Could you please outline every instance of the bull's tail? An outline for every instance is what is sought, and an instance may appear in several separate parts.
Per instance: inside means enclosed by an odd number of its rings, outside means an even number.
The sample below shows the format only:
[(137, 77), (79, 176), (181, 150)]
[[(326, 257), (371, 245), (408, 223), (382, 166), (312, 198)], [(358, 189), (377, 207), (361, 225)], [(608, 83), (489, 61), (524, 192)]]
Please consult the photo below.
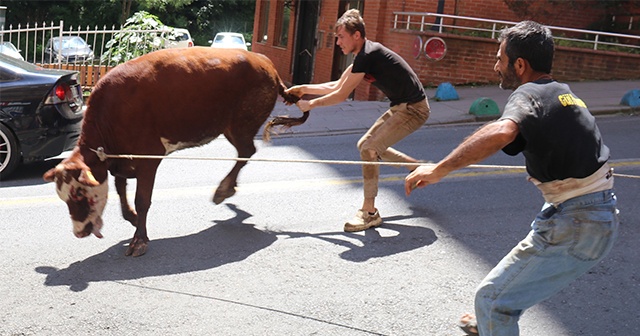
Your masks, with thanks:
[[(272, 129), (276, 126), (280, 126), (277, 128), (280, 130), (285, 130), (293, 126), (297, 126), (302, 124), (306, 121), (309, 116), (309, 111), (305, 111), (302, 116), (298, 118), (286, 116), (278, 116), (274, 117), (268, 122), (264, 128), (263, 135), (263, 141), (269, 141), (271, 134), (278, 134)], [(279, 89), (278, 87), (279, 93), (284, 99), (285, 103), (290, 104), (294, 104), (298, 102), (301, 98), (296, 96), (285, 92), (286, 86), (280, 80)]]

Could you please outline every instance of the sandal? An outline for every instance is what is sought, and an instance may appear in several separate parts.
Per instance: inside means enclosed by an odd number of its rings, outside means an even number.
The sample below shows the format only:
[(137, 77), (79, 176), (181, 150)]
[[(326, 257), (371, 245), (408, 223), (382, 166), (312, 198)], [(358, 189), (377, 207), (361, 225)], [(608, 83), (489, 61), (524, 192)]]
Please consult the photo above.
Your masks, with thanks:
[(458, 325), (466, 334), (466, 335), (473, 336), (479, 336), (478, 330), (477, 327), (477, 322), (475, 316), (471, 314), (466, 314), (461, 317), (461, 318)]

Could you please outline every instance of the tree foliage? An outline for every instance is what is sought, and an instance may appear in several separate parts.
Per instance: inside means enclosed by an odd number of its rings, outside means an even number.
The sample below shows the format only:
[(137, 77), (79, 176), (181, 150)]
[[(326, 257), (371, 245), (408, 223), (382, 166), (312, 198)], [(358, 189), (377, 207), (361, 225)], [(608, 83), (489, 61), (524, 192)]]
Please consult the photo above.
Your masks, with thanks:
[(33, 25), (52, 22), (56, 24), (60, 21), (64, 21), (65, 25), (74, 26), (87, 26), (120, 25), (119, 20), (119, 8), (117, 3), (112, 0), (108, 1), (79, 0), (31, 1), (1, 0), (0, 5), (7, 7), (6, 24), (16, 26), (19, 24), (23, 26), (27, 24)]
[(133, 13), (144, 11), (156, 16), (164, 23), (169, 26), (189, 29), (196, 45), (205, 45), (218, 31), (231, 31), (243, 33), (249, 40), (253, 29), (254, 13), (256, 0), (100, 0), (40, 0), (36, 1), (14, 0), (0, 0), (0, 5), (7, 7), (6, 26), (19, 24), (23, 26), (28, 23), (32, 26), (36, 23), (40, 24), (44, 22), (57, 24), (61, 20), (65, 22), (65, 26), (82, 27), (120, 26), (126, 23)]
[[(194, 2), (194, 0), (170, 0), (172, 1), (164, 0), (140, 0), (136, 1), (137, 5), (135, 8), (141, 8), (149, 10), (156, 9), (162, 12), (166, 12), (168, 10), (178, 10), (184, 6)], [(121, 22), (125, 22), (127, 18), (131, 17), (131, 11), (134, 1), (132, 0), (110, 0), (113, 1), (119, 1), (122, 3)]]
[(126, 21), (121, 31), (115, 34), (111, 40), (106, 43), (107, 50), (101, 57), (101, 63), (108, 64), (118, 64), (161, 48), (163, 41), (161, 36), (163, 32), (170, 33), (165, 28), (164, 24), (156, 16), (144, 11), (137, 12)]

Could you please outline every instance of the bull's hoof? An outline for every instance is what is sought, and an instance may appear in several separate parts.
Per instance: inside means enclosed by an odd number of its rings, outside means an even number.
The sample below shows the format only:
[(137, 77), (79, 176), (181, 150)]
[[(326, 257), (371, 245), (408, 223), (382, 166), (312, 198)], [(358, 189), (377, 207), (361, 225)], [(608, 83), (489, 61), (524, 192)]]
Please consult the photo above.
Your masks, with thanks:
[(219, 204), (223, 202), (226, 199), (234, 195), (236, 192), (235, 188), (231, 188), (227, 189), (217, 188), (215, 193), (213, 197), (213, 201), (215, 204)]
[(138, 238), (133, 238), (128, 247), (126, 253), (125, 251), (125, 256), (130, 256), (137, 257), (142, 255), (146, 253), (148, 246), (148, 242)]
[(123, 216), (125, 220), (131, 223), (134, 227), (137, 226), (137, 218), (138, 220), (137, 214), (136, 212), (132, 210), (132, 211), (125, 213), (123, 213)]

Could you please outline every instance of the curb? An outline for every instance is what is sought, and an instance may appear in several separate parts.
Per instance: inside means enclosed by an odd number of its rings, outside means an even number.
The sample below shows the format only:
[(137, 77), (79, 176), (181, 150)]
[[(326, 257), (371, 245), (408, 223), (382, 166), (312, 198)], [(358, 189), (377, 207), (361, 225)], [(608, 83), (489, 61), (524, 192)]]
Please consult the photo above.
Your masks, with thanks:
[[(310, 130), (305, 130), (299, 131), (293, 128), (291, 128), (282, 133), (272, 135), (272, 140), (279, 138), (307, 137), (316, 136), (348, 135), (351, 134), (364, 134), (368, 129), (368, 127), (355, 127), (339, 129), (332, 129), (324, 126), (322, 129)], [(444, 118), (447, 120), (439, 120), (436, 116), (432, 115), (421, 129), (436, 126), (448, 126), (461, 124), (484, 123), (498, 119), (502, 115), (474, 115), (470, 113), (459, 114), (458, 117), (448, 118)], [(602, 116), (620, 114), (640, 114), (640, 107), (634, 107), (619, 105), (618, 106), (598, 107), (589, 109), (592, 115), (597, 116)], [(262, 127), (255, 138), (261, 138), (263, 130)], [(339, 124), (339, 120), (336, 120), (336, 124)]]

